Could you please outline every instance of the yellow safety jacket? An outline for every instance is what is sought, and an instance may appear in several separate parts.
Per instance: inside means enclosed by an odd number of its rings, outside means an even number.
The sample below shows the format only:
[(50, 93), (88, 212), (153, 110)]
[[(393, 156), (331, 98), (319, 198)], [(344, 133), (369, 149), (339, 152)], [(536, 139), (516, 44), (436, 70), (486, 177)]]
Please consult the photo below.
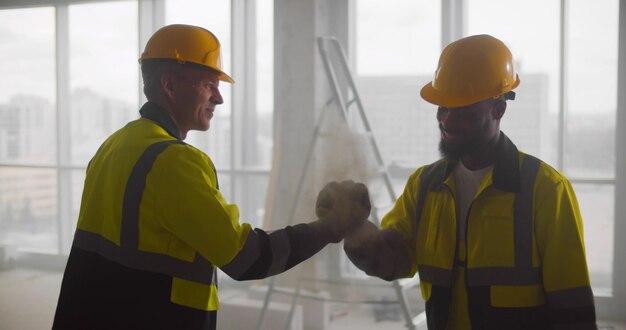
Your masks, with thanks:
[(164, 109), (149, 101), (141, 109), (142, 118), (131, 122), (110, 136), (101, 146), (88, 166), (75, 236), (65, 272), (53, 327), (61, 329), (137, 328), (215, 329), (218, 302), (216, 266), (234, 279), (241, 280), (265, 278), (287, 270), (321, 250), (328, 242), (304, 223), (269, 232), (239, 222), (239, 212), (237, 206), (226, 201), (220, 192), (214, 165), (206, 154), (180, 140), (177, 127)]
[(129, 124), (111, 136), (101, 147), (90, 163), (87, 173), (74, 243), (76, 247), (95, 252), (111, 260), (136, 269), (172, 275), (171, 301), (178, 304), (204, 310), (217, 310), (219, 306), (214, 266), (222, 266), (231, 260), (243, 246), (250, 230), (249, 224), (238, 224), (238, 207), (227, 203), (217, 189), (217, 180), (212, 162), (204, 153), (172, 137), (160, 126), (148, 119), (142, 118)]
[[(472, 329), (566, 329), (573, 325), (577, 329), (595, 329), (595, 311), (585, 255), (582, 221), (574, 191), (565, 176), (536, 158), (518, 151), (514, 144), (502, 133), (493, 167), (481, 184), (468, 212), (465, 247), (466, 256), (464, 280), (467, 290), (469, 313)], [(405, 190), (393, 208), (383, 219), (382, 227), (395, 229), (403, 238), (409, 248), (412, 264), (411, 276), (419, 272), (422, 295), (425, 301), (429, 329), (446, 329), (449, 316), (453, 273), (457, 260), (457, 223), (455, 207), (455, 182), (451, 174), (455, 164), (442, 160), (421, 168), (409, 178)]]

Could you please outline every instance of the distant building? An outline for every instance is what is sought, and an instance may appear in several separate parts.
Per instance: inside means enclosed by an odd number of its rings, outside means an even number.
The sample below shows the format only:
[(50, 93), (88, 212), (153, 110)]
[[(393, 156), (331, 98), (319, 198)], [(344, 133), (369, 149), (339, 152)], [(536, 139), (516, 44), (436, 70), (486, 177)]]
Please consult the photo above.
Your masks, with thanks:
[[(438, 148), (440, 137), (436, 116), (436, 106), (423, 101), (419, 94), (421, 87), (430, 81), (432, 77), (418, 76), (397, 76), (389, 77), (373, 76), (371, 77), (358, 77), (356, 81), (371, 126), (384, 158), (389, 166), (392, 176), (408, 177), (418, 166), (430, 163), (440, 158)], [(501, 123), (501, 128), (517, 145), (520, 149), (532, 154), (541, 155), (543, 146), (550, 144), (545, 142), (549, 137), (547, 100), (548, 76), (541, 74), (524, 74), (523, 81), (516, 90), (517, 94), (516, 100), (509, 102), (506, 113)]]
[(18, 95), (10, 99), (9, 104), (0, 104), (0, 161), (7, 162), (51, 163), (55, 161), (55, 109), (49, 101), (38, 97)]
[(524, 74), (519, 87), (514, 90), (516, 93), (516, 100), (508, 102), (507, 110), (501, 122), (501, 130), (507, 134), (517, 146), (521, 150), (525, 152), (542, 158), (547, 155), (554, 152), (554, 146), (553, 139), (550, 134), (550, 117), (548, 109), (548, 75), (542, 74)]
[[(57, 143), (56, 106), (49, 101), (39, 97), (19, 95), (10, 99), (8, 103), (0, 105), (0, 161), (6, 165), (16, 164), (16, 167), (4, 166), (0, 168), (0, 241), (10, 241), (32, 232), (57, 236), (57, 217), (58, 173), (55, 168), (37, 168), (37, 166), (57, 166)], [(122, 126), (133, 117), (138, 109), (119, 101), (102, 97), (88, 89), (78, 89), (72, 94), (70, 109), (70, 160), (61, 162), (61, 165), (86, 165), (106, 136)], [(76, 193), (82, 190), (82, 180), (79, 175), (83, 170), (68, 172), (72, 192), (73, 204), (77, 204), (81, 197)], [(32, 165), (36, 167), (20, 167), (24, 165)]]
[[(24, 96), (20, 95), (12, 98), (9, 103), (0, 105), (0, 161), (4, 163), (51, 164), (55, 163), (55, 114), (53, 105), (48, 101), (38, 97)], [(0, 167), (0, 233), (6, 234), (9, 227), (28, 232), (52, 222), (56, 213), (56, 197), (57, 191), (55, 171), (46, 169)]]
[(129, 121), (139, 117), (138, 108), (125, 102), (103, 96), (87, 88), (80, 88), (73, 91), (71, 97), (70, 116), (71, 120), (70, 124), (71, 138), (71, 160), (72, 164), (78, 164), (86, 166), (88, 162), (95, 153), (100, 145), (109, 135), (122, 127)]

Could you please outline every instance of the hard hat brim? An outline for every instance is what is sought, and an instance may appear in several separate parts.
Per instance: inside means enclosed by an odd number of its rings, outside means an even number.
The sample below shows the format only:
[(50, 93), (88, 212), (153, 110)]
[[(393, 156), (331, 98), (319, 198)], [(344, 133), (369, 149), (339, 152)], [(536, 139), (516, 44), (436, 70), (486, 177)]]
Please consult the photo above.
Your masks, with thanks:
[(201, 27), (183, 24), (173, 24), (162, 27), (153, 34), (147, 42), (143, 52), (140, 58), (140, 64), (142, 60), (161, 59), (168, 59), (177, 61), (180, 65), (186, 65), (199, 66), (200, 69), (205, 69), (213, 71), (217, 75), (219, 80), (234, 84), (234, 80), (222, 70), (221, 57), (221, 46), (219, 41), (213, 33), (206, 29)]
[(230, 76), (223, 72), (222, 72), (218, 75), (218, 78), (221, 82), (222, 81), (233, 84), (235, 83), (233, 79)]
[(460, 107), (469, 105), (477, 102), (481, 100), (474, 100), (466, 97), (460, 98), (455, 98), (448, 96), (436, 89), (432, 85), (432, 81), (423, 86), (420, 92), (420, 96), (426, 101), (432, 104), (443, 107)]
[[(425, 84), (420, 91), (420, 96), (426, 101), (432, 104), (443, 107), (448, 107), (450, 108), (467, 106), (492, 97), (496, 97), (499, 95), (481, 95), (473, 97), (466, 96), (462, 97), (453, 97), (434, 88), (432, 82)], [(520, 83), (520, 79), (516, 75), (516, 81), (501, 94), (503, 94), (518, 87)]]
[(143, 56), (137, 60), (141, 64), (145, 60), (164, 60), (168, 61), (177, 62), (182, 65), (186, 65), (191, 66), (198, 69), (210, 71), (215, 73), (220, 81), (222, 81), (233, 84), (235, 83), (233, 79), (229, 75), (222, 71), (216, 68), (199, 63), (196, 63), (192, 61), (182, 61), (174, 59), (169, 58), (153, 57), (147, 57)]

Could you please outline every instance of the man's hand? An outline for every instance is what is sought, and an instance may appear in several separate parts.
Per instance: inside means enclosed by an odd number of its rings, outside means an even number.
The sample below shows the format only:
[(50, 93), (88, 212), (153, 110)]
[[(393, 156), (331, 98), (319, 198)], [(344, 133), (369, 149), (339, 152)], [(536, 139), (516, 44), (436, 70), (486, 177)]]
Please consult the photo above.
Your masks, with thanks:
[(316, 204), (316, 215), (321, 222), (327, 227), (330, 237), (330, 241), (335, 243), (340, 241), (345, 237), (348, 232), (366, 221), (370, 213), (371, 207), (368, 191), (365, 185), (348, 180), (340, 183), (334, 182), (328, 183), (320, 192)]
[(380, 229), (371, 222), (367, 221), (348, 233), (344, 240), (344, 251), (353, 264), (370, 276), (375, 276), (388, 281), (399, 278), (405, 277), (411, 275), (411, 259), (408, 248), (402, 237), (394, 229)]

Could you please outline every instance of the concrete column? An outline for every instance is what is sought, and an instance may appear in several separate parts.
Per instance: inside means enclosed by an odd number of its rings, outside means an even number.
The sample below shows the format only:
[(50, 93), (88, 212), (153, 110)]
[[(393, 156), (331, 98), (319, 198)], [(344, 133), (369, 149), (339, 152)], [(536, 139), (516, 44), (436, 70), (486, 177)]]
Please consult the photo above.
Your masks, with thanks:
[(616, 124), (616, 162), (615, 166), (616, 172), (615, 197), (614, 258), (613, 281), (613, 297), (609, 299), (596, 298), (598, 315), (603, 318), (619, 319), (626, 322), (626, 315), (623, 308), (626, 304), (626, 257), (622, 251), (626, 251), (626, 204), (622, 201), (626, 200), (626, 33), (622, 33), (626, 30), (626, 3), (620, 2), (619, 17), (618, 75), (617, 107)]
[[(348, 30), (348, 0), (275, 0), (274, 5), (275, 92), (274, 97), (274, 143), (272, 171), (268, 193), (264, 223), (265, 229), (274, 229), (293, 224), (315, 220), (314, 205), (317, 194), (323, 183), (314, 183), (314, 164), (309, 166), (305, 180), (301, 180), (302, 175), (318, 115), (323, 106), (332, 96), (317, 49), (316, 40), (318, 36), (330, 35), (340, 38), (347, 46)], [(319, 274), (320, 268), (308, 262), (306, 271), (308, 275)], [(300, 182), (303, 182), (300, 198), (296, 201), (296, 196)]]
[(442, 48), (446, 46), (450, 43), (464, 36), (467, 29), (467, 20), (466, 16), (467, 0), (442, 0), (442, 37), (441, 44)]

